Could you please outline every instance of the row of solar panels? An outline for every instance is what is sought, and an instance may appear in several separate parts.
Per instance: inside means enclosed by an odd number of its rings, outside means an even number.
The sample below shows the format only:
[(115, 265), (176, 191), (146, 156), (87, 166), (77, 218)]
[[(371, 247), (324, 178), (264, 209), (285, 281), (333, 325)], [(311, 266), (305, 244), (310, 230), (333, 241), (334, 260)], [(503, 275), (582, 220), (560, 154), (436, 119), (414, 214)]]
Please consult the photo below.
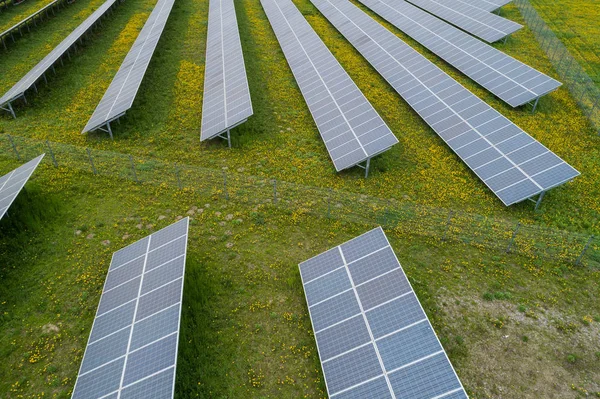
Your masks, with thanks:
[(55, 0), (20, 21), (0, 33), (0, 41), (5, 49), (7, 49), (6, 42), (10, 36), (13, 42), (15, 41), (14, 36), (17, 33), (22, 34), (25, 27), (29, 32), (32, 22), (36, 27), (38, 21), (41, 21), (44, 16), (48, 16), (51, 11), (54, 15), (56, 9), (68, 2), (70, 0)]
[[(110, 122), (122, 116), (131, 107), (170, 13), (175, 0), (159, 0), (103, 97), (84, 129), (83, 133), (98, 129), (107, 131), (112, 136)], [(70, 57), (70, 51), (97, 22), (116, 4), (123, 0), (107, 0), (69, 35), (27, 74), (0, 98), (0, 108), (9, 112), (16, 117), (12, 104), (16, 99), (25, 98), (25, 92), (31, 88), (36, 88), (36, 84), (41, 78), (46, 79), (45, 75), (48, 70), (53, 69), (56, 62), (61, 61), (66, 54)]]
[[(312, 1), (321, 11), (432, 128), (507, 206), (538, 195), (577, 176), (578, 172), (534, 139), (490, 107), (347, 0)], [(337, 171), (359, 165), (368, 171), (371, 158), (390, 148), (399, 141), (290, 0), (263, 0), (262, 4)], [(402, 0), (359, 0), (512, 106), (523, 105), (559, 87), (560, 83)], [(229, 138), (230, 129), (246, 120), (253, 113), (233, 0), (210, 0), (201, 139), (220, 137)], [(110, 122), (120, 117), (131, 107), (173, 4), (173, 0), (160, 0), (157, 4), (83, 132), (99, 129), (108, 131), (112, 137)], [(77, 37), (74, 33), (44, 60), (0, 100), (9, 102), (24, 93), (60, 54), (59, 47), (64, 52)], [(81, 34), (104, 13), (99, 9), (78, 28)], [(110, 0), (102, 6), (106, 9), (116, 0)], [(435, 0), (449, 2), (463, 0)]]
[[(382, 229), (377, 228), (300, 264), (300, 273), (329, 396), (338, 399), (363, 398), (468, 398), (466, 393)], [(118, 251), (113, 254), (72, 395), (72, 399), (136, 399), (172, 399), (174, 392), (189, 224), (189, 218), (185, 218)], [(43, 154), (0, 178), (0, 219), (42, 159)]]

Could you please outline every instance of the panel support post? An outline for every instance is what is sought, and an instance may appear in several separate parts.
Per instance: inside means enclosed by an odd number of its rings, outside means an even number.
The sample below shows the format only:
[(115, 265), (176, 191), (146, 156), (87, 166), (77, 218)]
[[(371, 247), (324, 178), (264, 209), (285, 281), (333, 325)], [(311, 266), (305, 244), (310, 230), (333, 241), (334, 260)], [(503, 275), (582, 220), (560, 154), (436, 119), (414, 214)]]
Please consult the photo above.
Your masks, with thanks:
[(130, 164), (131, 166), (134, 178), (134, 179), (138, 184), (139, 182), (136, 171), (134, 161), (132, 155), (129, 155)]
[(510, 253), (511, 249), (517, 234), (520, 228), (520, 223), (519, 221), (515, 229), (512, 234), (512, 236), (508, 244), (506, 251), (506, 253)]
[(537, 97), (533, 105), (531, 113), (535, 113), (540, 97)]
[(46, 140), (46, 144), (48, 148), (50, 154), (54, 165), (56, 167), (58, 167), (58, 164), (52, 149), (48, 140)]
[(227, 130), (227, 137), (228, 147), (231, 148), (231, 141), (230, 130)]
[(371, 158), (367, 158), (365, 168), (365, 178), (368, 178), (370, 166), (370, 162)]
[(8, 111), (10, 112), (14, 119), (16, 119), (16, 115), (12, 106), (11, 102), (8, 102)]
[(536, 207), (535, 205), (534, 211), (537, 211), (539, 207), (540, 206), (545, 193), (545, 191), (542, 191), (539, 195), (537, 200), (536, 203)]
[(594, 235), (590, 236), (585, 245), (582, 251), (578, 257), (575, 262), (575, 265), (579, 265), (581, 262), (585, 254), (594, 238)]
[(11, 144), (12, 148), (16, 155), (18, 160), (21, 160), (21, 157), (19, 153), (12, 137), (9, 133), (7, 136)]
[(97, 171), (95, 167), (91, 153), (89, 149), (90, 148), (86, 148), (87, 153), (89, 161), (93, 171), (94, 175), (97, 175)]
[(107, 122), (106, 127), (107, 125), (107, 130), (112, 141), (113, 139), (114, 141), (112, 130), (110, 124), (110, 122)]

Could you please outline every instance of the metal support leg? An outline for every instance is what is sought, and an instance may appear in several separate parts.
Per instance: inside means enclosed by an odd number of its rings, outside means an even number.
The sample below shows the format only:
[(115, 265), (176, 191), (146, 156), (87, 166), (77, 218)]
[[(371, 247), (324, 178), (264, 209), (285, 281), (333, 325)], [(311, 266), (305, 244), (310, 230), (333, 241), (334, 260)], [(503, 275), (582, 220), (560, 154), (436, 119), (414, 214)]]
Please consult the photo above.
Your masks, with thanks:
[(107, 122), (106, 127), (107, 125), (107, 130), (112, 141), (113, 139), (114, 141), (112, 130), (110, 124), (110, 122)]
[(365, 170), (365, 178), (367, 178), (369, 174), (370, 164), (370, 159), (372, 158), (368, 158), (366, 161)]
[(16, 119), (16, 115), (12, 106), (11, 102), (10, 102), (6, 105), (8, 105), (8, 111), (10, 112), (14, 119)]
[(536, 205), (534, 211), (537, 211), (541, 203), (545, 193), (545, 191), (542, 191), (539, 195), (537, 201), (536, 200)]
[(533, 105), (531, 113), (534, 114), (537, 107), (540, 97), (537, 97)]
[(231, 148), (231, 141), (230, 130), (227, 130), (227, 137), (228, 147)]

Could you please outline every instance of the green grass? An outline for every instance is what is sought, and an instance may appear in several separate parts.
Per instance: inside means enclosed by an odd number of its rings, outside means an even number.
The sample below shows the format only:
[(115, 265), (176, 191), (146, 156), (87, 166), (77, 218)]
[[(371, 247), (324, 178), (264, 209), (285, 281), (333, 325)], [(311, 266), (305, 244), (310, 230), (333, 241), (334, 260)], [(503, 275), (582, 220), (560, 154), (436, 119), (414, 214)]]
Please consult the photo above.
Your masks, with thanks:
[[(193, 186), (179, 192), (164, 185), (142, 184), (65, 168), (53, 168), (46, 162), (0, 224), (0, 367), (0, 398), (68, 398), (74, 384), (112, 252), (192, 211), (176, 389), (178, 398), (324, 398), (325, 389), (296, 264), (371, 228), (376, 221), (365, 225), (318, 217), (304, 209), (288, 210), (273, 204), (228, 202), (217, 191), (207, 193)], [(156, 2), (148, 0), (127, 0), (92, 34), (72, 61), (65, 64), (27, 107), (18, 107), (18, 120), (0, 117), (0, 133), (125, 153), (143, 157), (277, 179), (393, 199), (411, 205), (425, 205), (542, 224), (587, 233), (597, 232), (600, 224), (597, 138), (564, 88), (542, 99), (540, 111), (533, 116), (525, 109), (512, 110), (395, 29), (387, 27), (580, 170), (583, 176), (547, 195), (540, 213), (534, 214), (529, 203), (506, 209), (306, 0), (294, 1), (397, 135), (401, 143), (374, 161), (372, 177), (365, 181), (359, 169), (336, 174), (258, 0), (236, 1), (255, 115), (234, 131), (234, 148), (230, 150), (218, 141), (200, 145), (199, 136), (208, 1), (177, 0), (132, 110), (115, 129), (114, 142), (101, 134), (79, 134)], [(432, 323), (471, 397), (567, 398), (600, 391), (600, 369), (597, 358), (599, 271), (550, 260), (493, 252), (451, 240), (445, 243), (396, 228), (387, 234)], [(78, 0), (16, 43), (0, 57), (0, 91), (7, 90), (102, 2)], [(545, 72), (554, 72), (527, 28), (499, 48)], [(19, 163), (0, 157), (0, 171), (9, 171)], [(509, 6), (503, 15), (523, 23), (515, 7)], [(577, 354), (576, 363), (568, 362), (569, 354)]]
[(596, 22), (600, 16), (600, 3), (593, 0), (566, 0), (549, 2), (542, 0), (531, 0), (532, 4), (548, 25), (553, 30), (590, 77), (600, 88), (600, 40), (600, 28)]

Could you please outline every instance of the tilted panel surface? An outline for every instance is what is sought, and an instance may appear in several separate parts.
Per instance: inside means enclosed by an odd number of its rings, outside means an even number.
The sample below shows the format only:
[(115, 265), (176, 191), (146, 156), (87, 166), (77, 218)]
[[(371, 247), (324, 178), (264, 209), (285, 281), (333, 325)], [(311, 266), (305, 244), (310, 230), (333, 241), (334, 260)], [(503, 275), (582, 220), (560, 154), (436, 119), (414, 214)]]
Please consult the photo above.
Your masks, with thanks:
[(281, 47), (310, 111), (337, 171), (354, 166), (388, 149), (399, 141), (386, 124), (295, 6), (290, 0), (262, 0), (261, 2)]
[(189, 218), (185, 218), (114, 253), (108, 272), (98, 308), (72, 396), (73, 399), (125, 398), (164, 399), (173, 399), (182, 301)]
[(299, 267), (329, 397), (334, 398), (428, 398), (441, 397), (468, 398), (382, 229), (376, 228), (333, 249), (301, 263)]
[(43, 158), (45, 154), (43, 154), (26, 163), (0, 178), (0, 220), (7, 213), (8, 209), (14, 201), (25, 185)]

